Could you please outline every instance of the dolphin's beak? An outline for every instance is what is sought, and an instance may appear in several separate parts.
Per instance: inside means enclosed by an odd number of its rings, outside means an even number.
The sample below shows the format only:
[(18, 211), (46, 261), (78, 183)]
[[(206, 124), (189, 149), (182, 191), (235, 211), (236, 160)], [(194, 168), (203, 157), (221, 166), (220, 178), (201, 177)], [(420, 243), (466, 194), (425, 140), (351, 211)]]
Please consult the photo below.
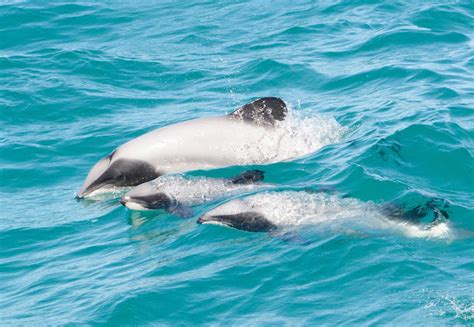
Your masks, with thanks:
[(87, 196), (107, 183), (103, 179), (105, 173), (109, 167), (110, 163), (110, 156), (109, 156), (102, 159), (95, 164), (88, 174), (84, 182), (79, 191), (76, 195), (77, 198), (83, 198)]

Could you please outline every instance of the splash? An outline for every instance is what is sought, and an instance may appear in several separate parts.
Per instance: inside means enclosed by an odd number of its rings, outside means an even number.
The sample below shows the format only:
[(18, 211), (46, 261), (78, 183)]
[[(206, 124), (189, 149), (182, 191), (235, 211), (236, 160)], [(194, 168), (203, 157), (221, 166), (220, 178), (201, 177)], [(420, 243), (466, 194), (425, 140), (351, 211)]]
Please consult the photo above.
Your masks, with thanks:
[(347, 129), (339, 124), (333, 117), (328, 117), (315, 114), (309, 116), (305, 116), (299, 112), (290, 110), (288, 118), (284, 121), (278, 123), (275, 133), (268, 133), (263, 136), (257, 148), (264, 160), (271, 163), (282, 161), (287, 161), (308, 155), (315, 152), (325, 146), (336, 143), (341, 141)]
[(314, 152), (325, 146), (336, 143), (341, 142), (348, 129), (340, 124), (332, 117), (313, 114), (309, 116), (303, 116), (303, 114), (297, 111), (290, 111), (289, 119), (282, 126), (288, 134), (290, 138), (283, 140), (290, 143), (282, 143), (282, 158), (285, 154), (289, 157), (300, 157)]

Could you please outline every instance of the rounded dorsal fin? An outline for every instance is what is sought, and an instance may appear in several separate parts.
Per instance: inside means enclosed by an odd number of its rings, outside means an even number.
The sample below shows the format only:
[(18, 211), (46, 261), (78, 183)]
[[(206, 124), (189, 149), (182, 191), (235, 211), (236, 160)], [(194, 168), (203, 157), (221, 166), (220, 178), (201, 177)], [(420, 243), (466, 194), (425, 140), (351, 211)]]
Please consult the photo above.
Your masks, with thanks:
[(230, 114), (231, 117), (260, 125), (270, 126), (274, 126), (277, 121), (282, 121), (286, 118), (288, 109), (285, 103), (282, 99), (275, 97), (264, 97), (247, 104)]
[(256, 183), (262, 181), (264, 178), (264, 171), (260, 170), (249, 170), (235, 176), (230, 179), (231, 183), (236, 184), (247, 184)]

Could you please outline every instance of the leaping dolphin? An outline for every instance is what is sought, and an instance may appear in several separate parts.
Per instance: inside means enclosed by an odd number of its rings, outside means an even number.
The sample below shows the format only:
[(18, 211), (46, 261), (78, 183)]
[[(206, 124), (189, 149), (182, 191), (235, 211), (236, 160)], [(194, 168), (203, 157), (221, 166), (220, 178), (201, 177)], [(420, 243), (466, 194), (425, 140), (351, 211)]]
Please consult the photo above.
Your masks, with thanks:
[(291, 159), (291, 156), (280, 158), (278, 154), (281, 143), (292, 144), (291, 135), (284, 129), (279, 127), (279, 123), (286, 119), (288, 112), (285, 102), (279, 98), (273, 97), (268, 97), (259, 99), (247, 104), (228, 115), (194, 119), (174, 124), (157, 129), (129, 141), (95, 164), (88, 174), (82, 186), (77, 194), (78, 198), (90, 196), (99, 191), (118, 187), (135, 186), (154, 179), (164, 174), (177, 173), (194, 170), (219, 168), (236, 165), (259, 164)]

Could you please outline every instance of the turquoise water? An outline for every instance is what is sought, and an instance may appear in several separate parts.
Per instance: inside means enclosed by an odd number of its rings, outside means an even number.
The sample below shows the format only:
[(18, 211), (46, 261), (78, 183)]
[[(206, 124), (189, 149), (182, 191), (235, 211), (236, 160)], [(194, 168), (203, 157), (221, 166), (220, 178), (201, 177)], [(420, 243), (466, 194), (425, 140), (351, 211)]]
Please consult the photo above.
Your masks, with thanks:
[[(308, 2), (276, 1), (222, 2), (213, 1), (159, 2), (109, 1), (102, 4), (75, 2), (0, 1), (0, 107), (1, 111), (0, 318), (3, 325), (49, 325), (76, 324), (138, 325), (251, 324), (255, 325), (374, 324), (474, 324), (474, 143), (474, 7), (471, 1), (386, 1)], [(267, 171), (267, 181), (297, 188), (327, 186), (368, 203), (422, 204), (434, 197), (449, 202), (449, 226), (454, 236), (448, 239), (416, 238), (390, 232), (353, 234), (332, 229), (304, 233), (310, 244), (296, 244), (262, 234), (196, 224), (196, 218), (182, 219), (163, 213), (133, 214), (113, 200), (89, 203), (73, 199), (92, 164), (124, 142), (154, 128), (192, 118), (226, 113), (260, 96), (280, 96), (299, 114), (332, 117), (346, 130), (341, 140), (292, 161), (254, 167)], [(200, 174), (225, 177), (240, 172), (242, 168), (232, 167)], [(199, 216), (214, 205), (205, 205), (196, 209)], [(314, 134), (326, 127), (314, 124)]]

